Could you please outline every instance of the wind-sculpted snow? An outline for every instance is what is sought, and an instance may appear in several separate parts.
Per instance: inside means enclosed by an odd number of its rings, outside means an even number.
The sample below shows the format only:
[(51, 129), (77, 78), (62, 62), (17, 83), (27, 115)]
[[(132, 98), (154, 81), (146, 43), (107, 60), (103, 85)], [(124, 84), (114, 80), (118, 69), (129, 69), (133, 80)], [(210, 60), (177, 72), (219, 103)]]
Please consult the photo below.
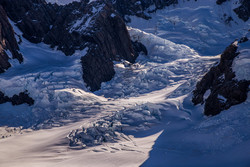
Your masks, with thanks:
[(122, 139), (129, 140), (131, 139), (124, 134), (133, 131), (145, 130), (156, 124), (159, 124), (161, 119), (161, 113), (159, 109), (163, 107), (149, 102), (148, 103), (140, 104), (133, 107), (127, 107), (119, 111), (117, 111), (112, 115), (106, 116), (86, 126), (86, 125), (72, 131), (68, 134), (69, 144), (72, 148), (76, 147), (80, 148), (84, 148), (99, 145), (105, 143), (110, 143), (117, 142)]
[[(207, 45), (204, 50), (207, 54), (203, 55), (199, 55), (195, 50), (185, 45), (177, 44), (163, 38), (160, 33), (152, 34), (150, 29), (139, 27), (147, 31), (147, 33), (143, 31), (133, 28), (128, 28), (132, 40), (140, 42), (145, 45), (148, 51), (148, 56), (140, 55), (137, 59), (135, 64), (131, 64), (126, 61), (120, 62), (115, 62), (116, 76), (109, 82), (103, 83), (101, 90), (94, 93), (98, 95), (103, 95), (108, 99), (117, 101), (118, 103), (128, 101), (140, 104), (152, 103), (157, 106), (158, 118), (143, 122), (148, 122), (154, 127), (158, 120), (163, 123), (161, 127), (165, 130), (156, 141), (149, 158), (142, 166), (184, 166), (188, 165), (207, 166), (213, 166), (217, 164), (232, 166), (238, 165), (243, 166), (249, 163), (247, 156), (249, 153), (249, 135), (244, 134), (249, 125), (247, 121), (249, 113), (249, 92), (248, 95), (248, 100), (239, 106), (241, 112), (237, 112), (237, 106), (234, 106), (220, 115), (213, 118), (203, 117), (203, 105), (195, 107), (191, 104), (191, 93), (199, 79), (203, 75), (219, 60), (219, 57), (205, 56), (210, 55), (208, 49), (211, 49), (211, 54), (219, 51), (228, 40), (237, 36), (237, 31), (244, 35), (247, 31), (243, 29), (236, 30), (235, 28), (236, 33), (229, 37), (224, 41), (224, 37), (218, 34), (207, 36), (208, 40), (212, 40), (216, 41), (216, 45)], [(143, 118), (141, 113), (149, 113), (146, 111), (138, 112), (131, 107), (130, 118)], [(116, 131), (112, 129), (112, 132), (118, 132), (109, 142), (113, 142), (114, 138), (118, 137), (121, 131), (123, 124), (119, 121), (119, 127)], [(127, 128), (134, 129), (133, 124), (138, 122), (138, 119), (133, 119), (127, 123)], [(79, 140), (78, 133), (73, 137), (77, 142), (81, 141), (79, 145), (84, 145), (85, 140)], [(245, 55), (237, 68), (239, 67), (242, 62), (247, 66), (247, 61), (242, 61), (248, 56)], [(145, 123), (137, 123), (136, 127), (140, 126), (146, 128)], [(238, 76), (246, 77), (247, 72), (243, 72)], [(175, 38), (184, 37), (177, 34), (172, 34)], [(215, 39), (220, 39), (218, 42), (226, 42), (220, 46)], [(203, 29), (197, 29), (197, 34), (201, 34)], [(138, 18), (136, 18), (137, 24), (131, 23), (131, 25), (138, 25)], [(212, 24), (206, 27), (212, 30)], [(187, 43), (182, 39), (177, 39), (183, 43)], [(209, 96), (209, 91), (203, 96)], [(198, 41), (197, 46), (203, 44)], [(216, 158), (216, 162), (210, 161)], [(141, 132), (139, 127), (137, 133)], [(244, 45), (249, 48), (249, 44)], [(125, 111), (130, 111), (127, 107)], [(231, 119), (234, 123), (229, 123)], [(237, 152), (237, 156), (232, 156)], [(102, 140), (99, 144), (106, 141)], [(80, 127), (80, 133), (83, 133)], [(231, 157), (229, 161), (226, 158)]]
[(53, 3), (51, 4), (56, 3), (59, 5), (65, 5), (71, 3), (75, 1), (79, 2), (81, 0), (46, 0), (47, 3)]
[[(24, 39), (20, 47), (20, 52), (24, 55), (24, 63), (20, 64), (14, 61), (10, 61), (13, 67), (5, 73), (1, 75), (0, 81), (1, 89), (5, 94), (7, 96), (11, 97), (15, 94), (28, 90), (29, 94), (35, 101), (34, 106), (28, 107), (26, 104), (19, 107), (12, 107), (8, 104), (1, 104), (5, 108), (0, 111), (1, 117), (0, 119), (1, 125), (30, 127), (37, 126), (44, 123), (44, 121), (58, 117), (64, 118), (70, 110), (80, 110), (82, 109), (72, 108), (75, 102), (77, 103), (85, 99), (74, 96), (74, 92), (81, 94), (77, 89), (81, 88), (85, 89), (81, 79), (81, 66), (80, 61), (81, 53), (86, 51), (80, 51), (71, 57), (67, 57), (61, 52), (53, 50), (44, 44), (32, 44)], [(12, 112), (7, 112), (8, 108), (12, 108)], [(16, 33), (20, 34), (19, 30), (15, 28)], [(73, 101), (69, 101), (70, 97)]]
[[(122, 63), (116, 62), (115, 68), (116, 74), (114, 78), (109, 82), (102, 84), (102, 89), (94, 93), (98, 95), (103, 95), (107, 98), (113, 99), (117, 99), (118, 102), (124, 99), (128, 101), (136, 101), (136, 107), (131, 106), (119, 111), (113, 116), (106, 118), (104, 118), (98, 122), (94, 123), (86, 129), (82, 128), (73, 131), (69, 136), (71, 145), (86, 145), (88, 146), (98, 144), (105, 142), (113, 142), (120, 138), (116, 134), (116, 133), (144, 130), (160, 122), (162, 113), (161, 112), (165, 110), (163, 105), (159, 104), (161, 97), (172, 98), (177, 98), (191, 92), (194, 87), (197, 80), (197, 76), (201, 75), (213, 64), (212, 60), (218, 58), (202, 58), (192, 49), (184, 45), (180, 45), (158, 37), (152, 34), (146, 33), (137, 29), (128, 28), (132, 40), (140, 42), (148, 48), (148, 56), (144, 55), (139, 56), (135, 64), (124, 61)], [(103, 122), (105, 122), (105, 130), (102, 134), (98, 129), (99, 126), (103, 126)], [(110, 140), (106, 140), (104, 136), (107, 135), (111, 137)], [(119, 122), (118, 128), (110, 125), (116, 124)], [(92, 138), (92, 143), (88, 140)], [(164, 95), (163, 95), (159, 92), (164, 92)], [(111, 122), (108, 125), (107, 122)]]
[[(236, 3), (237, 0), (234, 0), (226, 2), (221, 5), (217, 5), (215, 0), (199, 0), (197, 1), (192, 0), (188, 1), (179, 1), (179, 4), (162, 9), (148, 15), (153, 18), (148, 20), (132, 16), (131, 21), (128, 25), (134, 28), (137, 28), (148, 33), (154, 34), (164, 39), (167, 39), (173, 42), (180, 44), (184, 44), (194, 49), (202, 55), (207, 55), (207, 56), (219, 54), (235, 39), (244, 36), (246, 32), (250, 26), (250, 21), (245, 22), (239, 18), (233, 11), (233, 9), (237, 8), (240, 3)], [(228, 21), (228, 17), (232, 17), (233, 21)]]
[(241, 54), (240, 55), (239, 54), (240, 58), (235, 60), (234, 63), (235, 63), (233, 67), (233, 71), (234, 70), (236, 74), (236, 78), (239, 80), (244, 80), (242, 79), (250, 80), (250, 67), (249, 69), (250, 65), (250, 61), (249, 54), (250, 56), (250, 51), (249, 49), (247, 50), (243, 50)]
[(176, 44), (168, 40), (163, 39), (152, 34), (146, 33), (137, 29), (128, 28), (132, 40), (140, 42), (147, 47), (148, 51), (148, 56), (142, 55), (139, 56), (135, 64), (131, 64), (125, 61), (122, 63), (116, 63), (115, 68), (117, 74), (110, 82), (102, 83), (102, 89), (96, 92), (97, 95), (104, 95), (105, 97), (120, 98), (134, 96), (139, 96), (142, 94), (147, 93), (165, 88), (167, 86), (171, 86), (176, 85), (176, 81), (181, 85), (174, 93), (169, 96), (176, 97), (182, 94), (184, 90), (187, 94), (190, 89), (186, 88), (193, 86), (196, 82), (194, 78), (204, 73), (211, 65), (210, 60), (206, 57), (200, 57), (197, 52), (190, 48), (184, 45)]
[(182, 167), (191, 166), (203, 167), (220, 166), (228, 166), (232, 167), (236, 166), (243, 167), (249, 165), (249, 147), (250, 135), (246, 132), (250, 125), (249, 122), (250, 115), (249, 106), (249, 97), (248, 100), (242, 104), (233, 107), (217, 116), (203, 119), (199, 123), (199, 121), (193, 126), (182, 127), (178, 129), (178, 124), (172, 125), (175, 126), (174, 130), (169, 127), (157, 140), (150, 154), (150, 158), (142, 164), (143, 167), (156, 166), (165, 166), (165, 165)]
[(67, 136), (70, 141), (69, 145), (72, 146), (80, 146), (83, 148), (87, 146), (94, 146), (100, 144), (101, 144), (104, 142), (113, 142), (116, 140), (118, 140), (118, 133), (114, 131), (118, 129), (120, 130), (119, 125), (117, 126), (115, 125), (117, 124), (109, 120), (106, 121), (104, 120), (102, 121), (100, 121), (94, 122), (92, 126), (86, 128), (82, 127), (81, 129), (77, 129), (70, 132), (68, 136)]
[[(244, 167), (249, 165), (250, 145), (249, 126), (250, 110), (249, 92), (246, 102), (236, 105), (214, 117), (206, 117), (203, 112), (204, 104), (194, 106), (191, 101), (193, 91), (197, 82), (214, 64), (218, 63), (220, 57), (215, 55), (222, 52), (234, 39), (246, 34), (244, 27), (248, 27), (249, 23), (236, 25), (232, 21), (230, 26), (221, 26), (221, 20), (215, 17), (217, 8), (208, 7), (216, 0), (198, 0), (202, 7), (195, 6), (195, 0), (185, 1), (189, 5), (179, 4), (180, 9), (171, 7), (156, 11), (152, 16), (152, 21), (147, 21), (134, 18), (128, 29), (132, 40), (140, 42), (148, 49), (148, 55), (141, 54), (133, 64), (127, 61), (114, 62), (116, 74), (112, 80), (103, 84), (100, 90), (93, 93), (89, 92), (83, 83), (80, 60), (80, 56), (86, 53), (86, 50), (78, 51), (70, 57), (66, 57), (62, 52), (55, 50), (44, 44), (32, 44), (24, 39), (19, 51), (24, 55), (24, 64), (20, 65), (16, 61), (11, 61), (13, 67), (5, 73), (0, 75), (0, 84), (6, 95), (11, 96), (18, 92), (28, 90), (35, 103), (32, 107), (27, 105), (13, 106), (9, 103), (0, 104), (0, 135), (6, 139), (0, 140), (0, 166), (20, 167), (53, 166), (67, 167), (84, 166), (159, 166), (188, 167), (186, 166), (208, 167), (215, 166)], [(241, 43), (239, 49), (241, 53), (233, 63), (233, 69), (239, 79), (248, 78), (249, 42)], [(212, 91), (207, 89), (203, 97), (208, 98)], [(41, 128), (43, 130), (31, 131), (26, 129), (30, 127)], [(231, 4), (229, 1), (222, 4), (221, 8), (226, 9), (226, 5)], [(220, 100), (225, 100), (224, 96), (219, 95)], [(16, 28), (15, 33), (20, 34)], [(205, 20), (203, 16), (209, 16)]]

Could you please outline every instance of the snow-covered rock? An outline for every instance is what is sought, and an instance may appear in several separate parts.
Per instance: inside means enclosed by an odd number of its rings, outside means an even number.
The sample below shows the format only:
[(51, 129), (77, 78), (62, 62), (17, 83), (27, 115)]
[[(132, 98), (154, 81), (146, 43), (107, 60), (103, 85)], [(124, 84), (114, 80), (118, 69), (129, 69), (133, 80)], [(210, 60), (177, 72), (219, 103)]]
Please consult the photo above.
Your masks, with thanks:
[[(237, 51), (239, 47), (238, 45), (238, 41), (234, 41), (221, 55), (220, 63), (216, 66), (212, 67), (208, 73), (202, 78), (202, 80), (197, 83), (196, 88), (193, 93), (193, 97), (192, 102), (196, 105), (204, 102), (203, 96), (207, 90), (212, 90), (208, 97), (205, 100), (204, 114), (208, 115), (215, 115), (220, 113), (221, 111), (229, 109), (231, 106), (239, 104), (247, 100), (247, 94), (249, 90), (250, 81), (248, 78), (248, 72), (246, 75), (246, 71), (250, 68), (247, 67), (248, 62), (245, 58), (244, 50)], [(239, 69), (239, 64), (241, 64), (241, 72), (237, 72)], [(236, 70), (236, 78), (233, 69)], [(244, 63), (242, 65), (241, 63), (243, 59)], [(249, 54), (246, 55), (249, 57)], [(238, 55), (238, 61), (237, 57)]]
[[(45, 0), (32, 1), (35, 5), (26, 5), (32, 0), (15, 0), (12, 5), (18, 2), (26, 6), (19, 14), (11, 16), (15, 23), (10, 21), (17, 35), (23, 34), (16, 26), (19, 22), (19, 28), (32, 19), (30, 33), (36, 34), (35, 29), (41, 30), (45, 28), (52, 33), (48, 36), (52, 37), (60, 42), (70, 44), (65, 46), (52, 43), (53, 48), (43, 43), (34, 44), (21, 37), (20, 51), (24, 57), (24, 64), (11, 60), (12, 67), (0, 76), (1, 89), (5, 95), (11, 97), (15, 94), (27, 90), (35, 101), (33, 107), (26, 104), (13, 106), (9, 103), (0, 104), (0, 135), (6, 137), (13, 135), (15, 136), (0, 140), (0, 166), (66, 166), (123, 166), (229, 166), (246, 167), (249, 163), (249, 135), (250, 95), (248, 91), (246, 101), (227, 110), (213, 117), (204, 116), (203, 111), (204, 105), (192, 105), (192, 91), (195, 87), (197, 82), (219, 61), (219, 53), (236, 38), (247, 35), (249, 21), (245, 22), (238, 18), (233, 10), (241, 5), (234, 0), (224, 2), (220, 5), (216, 5), (216, 0), (180, 0), (177, 4), (169, 6), (163, 3), (175, 2), (171, 0), (167, 1), (136, 0), (128, 1), (121, 0), (113, 1), (121, 5), (133, 2), (125, 11), (131, 10), (137, 11), (133, 15), (123, 17), (131, 21), (127, 33), (125, 25), (122, 32), (131, 36), (133, 49), (141, 53), (134, 63), (123, 57), (116, 55), (108, 62), (114, 66), (115, 74), (111, 80), (101, 85), (101, 90), (91, 93), (82, 82), (81, 57), (87, 53), (94, 53), (90, 48), (100, 48), (100, 45), (107, 45), (103, 48), (121, 49), (119, 39), (112, 35), (115, 26), (124, 24), (119, 22), (121, 9), (115, 11), (110, 7), (107, 12), (101, 1), (84, 1), (71, 3), (61, 6), (43, 3), (41, 6), (36, 4)], [(231, 72), (236, 74), (232, 82), (242, 82), (242, 78), (248, 78), (248, 58), (249, 42), (240, 43), (236, 51), (241, 53), (231, 62), (233, 67)], [(85, 35), (99, 39), (99, 45), (88, 45), (84, 51), (81, 39), (77, 41), (79, 35)], [(229, 93), (220, 92), (215, 96), (223, 105), (231, 100), (227, 97), (237, 89), (230, 89)], [(43, 23), (38, 23), (39, 18), (43, 19), (46, 8), (56, 15), (48, 16)], [(97, 52), (96, 59), (91, 59), (95, 64), (99, 57), (104, 57), (98, 64), (105, 64), (108, 58)], [(209, 88), (204, 93), (203, 98), (207, 100), (214, 92), (214, 88)], [(229, 77), (223, 73), (218, 76), (218, 82), (222, 82)], [(64, 52), (71, 48), (75, 53), (67, 57)], [(66, 27), (58, 27), (60, 21), (68, 23)], [(36, 128), (41, 130), (24, 132), (26, 128)], [(100, 19), (98, 26), (94, 26), (96, 17)], [(35, 12), (39, 13), (40, 6), (43, 14), (35, 16)], [(26, 10), (34, 7), (35, 11), (26, 12)], [(68, 35), (61, 36), (66, 28)], [(93, 44), (93, 38), (87, 38), (89, 42)], [(25, 17), (24, 21), (20, 19), (14, 20), (14, 17), (20, 18)], [(54, 22), (54, 16), (61, 19)], [(82, 8), (78, 8), (78, 3), (83, 4)], [(71, 43), (71, 39), (75, 39), (77, 43)], [(40, 35), (33, 39), (41, 40)], [(124, 39), (120, 38), (121, 42), (127, 43)], [(230, 15), (234, 21), (229, 21)], [(233, 58), (237, 52), (232, 52)], [(0, 4), (7, 1), (1, 0)], [(111, 34), (111, 38), (106, 39)]]
[(19, 48), (17, 42), (15, 38), (13, 29), (10, 24), (6, 13), (4, 9), (0, 4), (0, 45), (0, 73), (1, 73), (8, 69), (11, 65), (9, 62), (9, 59), (17, 59), (19, 62), (20, 64), (23, 60), (23, 58), (19, 51)]

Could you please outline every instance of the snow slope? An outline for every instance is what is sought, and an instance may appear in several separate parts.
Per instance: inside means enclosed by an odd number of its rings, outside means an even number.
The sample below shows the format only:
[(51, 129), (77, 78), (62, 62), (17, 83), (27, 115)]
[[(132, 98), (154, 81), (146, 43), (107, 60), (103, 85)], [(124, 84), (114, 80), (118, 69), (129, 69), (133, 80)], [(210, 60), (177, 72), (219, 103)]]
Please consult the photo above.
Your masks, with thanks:
[[(2, 91), (8, 96), (12, 96), (22, 91), (28, 90), (32, 98), (35, 99), (35, 104), (31, 107), (25, 104), (18, 106), (11, 107), (11, 112), (5, 112), (10, 109), (10, 104), (8, 103), (0, 105), (2, 109), (0, 112), (1, 116), (0, 121), (1, 126), (5, 125), (12, 126), (22, 126), (26, 128), (34, 126), (38, 126), (46, 120), (61, 117), (63, 118), (70, 110), (81, 111), (76, 105), (82, 105), (80, 100), (86, 100), (78, 96), (82, 94), (81, 90), (87, 89), (83, 85), (80, 58), (86, 51), (79, 51), (71, 57), (65, 56), (62, 52), (54, 50), (43, 44), (32, 44), (24, 39), (20, 47), (20, 51), (24, 56), (24, 63), (20, 64), (14, 61), (11, 63), (13, 67), (5, 73), (1, 75), (0, 82)], [(16, 32), (20, 34), (19, 30), (15, 28)], [(67, 100), (72, 97), (72, 102)]]
[[(78, 2), (80, 2), (80, 0), (46, 0), (47, 3), (51, 3), (54, 4), (55, 3), (59, 5), (66, 5), (75, 1)], [(95, 0), (89, 0), (89, 4), (90, 3), (94, 1), (97, 1)]]
[(66, 5), (73, 2), (74, 1), (80, 2), (79, 1), (81, 0), (46, 0), (47, 3), (53, 3), (51, 4), (56, 3), (59, 5)]
[[(248, 41), (246, 42), (241, 44), (238, 50), (239, 50), (240, 53), (234, 61), (233, 64), (233, 71), (235, 71), (236, 77), (236, 79), (241, 80), (243, 79), (250, 80), (250, 47), (250, 41)], [(249, 32), (246, 36), (249, 40), (250, 36), (250, 33)]]
[[(235, 39), (245, 35), (250, 26), (250, 20), (245, 24), (233, 11), (234, 8), (238, 7), (239, 3), (235, 3), (240, 0), (234, 0), (225, 2), (221, 5), (216, 5), (216, 0), (192, 0), (188, 1), (184, 0), (179, 2), (179, 4), (165, 8), (156, 12), (149, 14), (153, 19), (147, 20), (133, 16), (131, 18), (131, 23), (129, 23), (129, 26), (142, 30), (146, 32), (151, 33), (163, 38), (179, 44), (184, 44), (194, 49), (202, 55), (214, 55), (219, 54)], [(229, 16), (233, 17), (233, 21), (226, 24), (225, 23)], [(156, 7), (152, 6), (147, 10), (151, 10)]]
[[(193, 1), (179, 4), (179, 9), (172, 7), (155, 12), (152, 20), (146, 21), (134, 17), (128, 29), (132, 39), (143, 43), (147, 48), (149, 52), (148, 56), (140, 55), (134, 65), (124, 61), (115, 63), (116, 76), (110, 81), (102, 84), (102, 89), (91, 94), (84, 86), (81, 75), (80, 57), (86, 51), (78, 51), (72, 57), (67, 57), (59, 51), (54, 50), (43, 44), (32, 44), (24, 39), (20, 46), (20, 50), (24, 56), (24, 64), (12, 63), (13, 67), (5, 73), (0, 75), (1, 88), (8, 96), (27, 89), (35, 100), (35, 105), (31, 107), (24, 105), (12, 107), (9, 103), (0, 105), (0, 119), (1, 129), (0, 133), (4, 136), (15, 135), (0, 140), (0, 166), (22, 167), (59, 166), (127, 166), (168, 166), (172, 167), (185, 166), (230, 166), (246, 167), (250, 165), (249, 157), (250, 136), (248, 132), (250, 127), (250, 93), (246, 102), (221, 113), (214, 117), (204, 117), (202, 105), (194, 106), (191, 101), (192, 92), (197, 82), (219, 59), (218, 53), (222, 52), (235, 38), (246, 34), (243, 23), (225, 26), (215, 22), (219, 19), (215, 13), (217, 8), (208, 6), (215, 1), (210, 0), (197, 3)], [(96, 127), (100, 122), (117, 123), (122, 130), (115, 130), (118, 139), (90, 147), (86, 147), (78, 135), (85, 129)], [(239, 58), (233, 63), (238, 79), (249, 76), (247, 71), (241, 72), (242, 65), (248, 68), (249, 42), (241, 45)], [(77, 141), (74, 147), (68, 147), (69, 141), (67, 136)], [(41, 130), (14, 130), (13, 127), (36, 128)], [(167, 17), (178, 17), (174, 26)], [(196, 31), (188, 31), (191, 26)], [(15, 28), (16, 34), (21, 33)], [(155, 29), (155, 23), (160, 24)], [(194, 15), (198, 20), (194, 21)], [(202, 19), (204, 15), (208, 18)], [(88, 132), (84, 134), (91, 136)]]

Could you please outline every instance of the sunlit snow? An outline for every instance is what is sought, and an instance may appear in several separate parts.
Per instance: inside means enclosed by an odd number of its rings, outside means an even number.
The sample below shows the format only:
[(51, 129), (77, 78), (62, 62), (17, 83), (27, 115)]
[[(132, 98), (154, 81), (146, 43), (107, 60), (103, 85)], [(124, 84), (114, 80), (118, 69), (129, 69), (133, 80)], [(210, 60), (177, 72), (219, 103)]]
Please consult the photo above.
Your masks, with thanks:
[[(116, 74), (111, 81), (103, 83), (100, 90), (92, 93), (85, 87), (82, 77), (80, 58), (87, 50), (77, 51), (73, 56), (66, 56), (61, 52), (44, 44), (30, 44), (25, 38), (20, 46), (20, 52), (25, 56), (23, 65), (11, 60), (12, 67), (5, 73), (0, 75), (1, 91), (10, 96), (26, 89), (35, 101), (34, 106), (28, 106), (24, 104), (19, 106), (12, 106), (8, 103), (0, 105), (0, 134), (4, 139), (0, 139), (0, 166), (8, 166), (15, 167), (24, 166), (28, 167), (53, 166), (67, 167), (88, 166), (158, 166), (183, 167), (192, 166), (203, 167), (218, 166), (243, 167), (249, 165), (250, 145), (250, 136), (248, 132), (250, 127), (250, 93), (246, 102), (232, 107), (218, 115), (213, 117), (204, 117), (202, 105), (194, 106), (191, 101), (192, 91), (196, 84), (209, 69), (219, 61), (219, 54), (234, 40), (248, 33), (245, 28), (249, 26), (249, 22), (245, 23), (233, 16), (237, 24), (225, 25), (221, 19), (222, 11), (228, 11), (236, 5), (228, 1), (229, 6), (225, 5), (214, 7), (215, 0), (206, 1), (189, 1), (179, 3), (177, 8), (172, 6), (151, 14), (152, 20), (147, 21), (133, 16), (128, 28), (132, 40), (141, 42), (147, 47), (149, 54), (145, 55), (141, 54), (133, 65), (126, 61), (114, 62)], [(240, 54), (232, 64), (238, 80), (249, 79), (249, 41), (239, 45)], [(92, 147), (87, 147), (83, 142), (94, 134), (95, 128), (107, 127), (102, 137), (108, 134), (112, 137), (106, 143), (91, 140)], [(69, 147), (69, 139), (75, 142), (75, 147)], [(82, 19), (72, 25), (76, 30)], [(85, 140), (80, 140), (76, 135), (83, 135)], [(58, 3), (64, 4), (72, 1), (58, 1)], [(19, 30), (14, 26), (16, 33), (21, 34)], [(205, 98), (209, 95), (210, 91), (206, 91)], [(116, 138), (111, 135), (114, 131)], [(31, 130), (30, 128), (41, 130)]]

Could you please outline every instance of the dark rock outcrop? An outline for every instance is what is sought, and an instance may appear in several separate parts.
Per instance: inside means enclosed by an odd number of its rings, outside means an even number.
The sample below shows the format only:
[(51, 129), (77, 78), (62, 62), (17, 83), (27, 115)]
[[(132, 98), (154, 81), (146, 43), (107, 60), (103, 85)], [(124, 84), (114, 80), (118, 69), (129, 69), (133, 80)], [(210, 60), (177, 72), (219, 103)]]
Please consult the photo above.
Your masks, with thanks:
[(6, 70), (11, 66), (9, 62), (7, 61), (10, 59), (6, 51), (9, 50), (12, 55), (13, 60), (14, 59), (18, 59), (20, 63), (23, 61), (23, 57), (22, 56), (19, 52), (19, 48), (17, 42), (15, 38), (13, 29), (9, 22), (6, 14), (2, 6), (0, 4), (0, 73), (4, 72)]
[(250, 16), (250, 1), (248, 0), (242, 0), (241, 3), (241, 4), (238, 8), (234, 9), (234, 11), (238, 16), (239, 18), (246, 22), (246, 20), (247, 22)]
[(246, 37), (242, 37), (239, 41), (239, 43), (243, 43), (248, 41), (249, 39), (245, 36)]
[(96, 49), (97, 50), (92, 50), (90, 49), (87, 55), (81, 58), (82, 67), (83, 71), (83, 78), (85, 82), (90, 89), (91, 91), (95, 91), (99, 89), (100, 89), (101, 85), (102, 82), (106, 82), (111, 80), (115, 74), (113, 63), (112, 61), (106, 59), (100, 50)]
[[(70, 55), (74, 54), (75, 50), (83, 50), (90, 43), (94, 43), (93, 39), (89, 34), (90, 30), (86, 30), (87, 26), (88, 19), (90, 19), (99, 11), (94, 11), (96, 6), (96, 8), (98, 8), (98, 4), (88, 4), (86, 0), (79, 2), (75, 2), (65, 6), (60, 6), (60, 7), (57, 11), (56, 17), (54, 22), (52, 23), (51, 23), (49, 32), (44, 36), (44, 38), (43, 42), (47, 44), (51, 45), (52, 48), (56, 46), (57, 46), (57, 49), (63, 51), (66, 55)], [(85, 24), (86, 22), (86, 26), (85, 28)]]
[[(17, 0), (13, 2), (9, 0), (2, 0), (0, 4), (3, 5), (7, 12), (9, 17), (13, 20), (23, 33), (23, 36), (30, 41), (35, 43), (42, 42), (51, 45), (51, 47), (57, 46), (57, 49), (62, 51), (67, 55), (72, 55), (77, 50), (82, 50), (87, 47), (88, 49), (87, 54), (81, 59), (83, 67), (83, 79), (92, 91), (98, 90), (103, 82), (111, 80), (115, 73), (113, 65), (113, 61), (118, 61), (123, 59), (133, 63), (138, 55), (137, 51), (139, 44), (135, 44), (131, 42), (125, 23), (113, 7), (113, 5), (107, 1), (96, 1), (91, 3), (87, 0), (84, 0), (80, 2), (74, 2), (65, 6), (61, 6), (48, 4), (43, 0), (28, 0), (24, 2), (21, 0)], [(134, 48), (137, 48), (135, 52)]]
[[(232, 106), (243, 102), (247, 99), (247, 95), (249, 84), (250, 86), (250, 81), (244, 80), (239, 81), (234, 79), (235, 75), (232, 69), (232, 64), (235, 57), (239, 54), (237, 51), (238, 46), (236, 41), (226, 48), (226, 49), (221, 56), (220, 63), (216, 66), (212, 67), (208, 73), (203, 77), (201, 81), (197, 83), (196, 88), (193, 92), (192, 102), (196, 105), (200, 103), (205, 103), (204, 114), (209, 116), (210, 115), (215, 115), (220, 113), (221, 111), (229, 109)], [(205, 92), (209, 90), (209, 88), (211, 93), (205, 101), (203, 99)]]
[(106, 4), (102, 9), (102, 10), (92, 19), (96, 21), (93, 23), (92, 30), (89, 37), (92, 37), (94, 45), (89, 45), (90, 48), (86, 56), (82, 57), (83, 71), (83, 77), (87, 85), (90, 86), (92, 91), (98, 90), (101, 86), (101, 82), (110, 81), (115, 73), (113, 66), (113, 61), (119, 61), (122, 59), (126, 60), (132, 63), (134, 62), (138, 55), (138, 53), (134, 51), (133, 46), (131, 41), (125, 24), (121, 17), (115, 12), (110, 4)]
[(8, 102), (9, 102), (10, 98), (4, 95), (4, 93), (0, 91), (0, 104), (2, 104)]
[[(50, 45), (52, 48), (56, 47), (67, 55), (72, 55), (77, 50), (82, 50), (87, 47), (89, 48), (87, 54), (82, 58), (83, 70), (84, 74), (83, 78), (86, 83), (93, 91), (100, 88), (101, 82), (108, 81), (113, 77), (114, 73), (113, 65), (112, 61), (124, 59), (133, 63), (138, 54), (139, 50), (146, 52), (146, 49), (140, 44), (131, 42), (123, 20), (130, 21), (125, 18), (128, 15), (135, 15), (147, 19), (151, 17), (146, 13), (154, 12), (167, 6), (178, 3), (178, 0), (115, 0), (96, 1), (89, 3), (89, 0), (83, 0), (79, 2), (74, 2), (64, 6), (59, 6), (55, 4), (47, 4), (45, 0), (17, 0), (13, 1), (9, 0), (1, 0), (0, 2), (10, 19), (13, 20), (22, 32), (25, 38), (34, 43), (43, 42)], [(243, 0), (241, 6), (234, 11), (244, 20), (249, 17), (249, 1)], [(8, 58), (6, 52), (1, 52), (1, 65), (0, 72), (9, 67)], [(18, 58), (22, 62), (21, 56), (16, 51), (19, 46), (15, 43), (12, 52), (14, 58)], [(151, 5), (155, 5), (155, 9), (148, 9)], [(217, 3), (223, 3), (225, 0), (218, 0)]]
[(37, 43), (42, 42), (43, 37), (44, 39), (45, 34), (47, 34), (50, 29), (50, 25), (52, 25), (55, 20), (56, 16), (56, 13), (59, 7), (56, 5), (47, 4), (45, 0), (17, 0), (13, 1), (9, 0), (1, 0), (0, 3), (4, 8), (7, 13), (8, 17), (13, 21), (15, 22), (18, 27), (23, 33), (23, 37), (34, 43)]
[(57, 46), (57, 50), (61, 50), (67, 55), (72, 55), (75, 50), (84, 48), (86, 40), (81, 38), (83, 37), (77, 33), (70, 33), (69, 28), (72, 22), (78, 19), (87, 13), (86, 5), (87, 1), (83, 1), (80, 3), (74, 3), (64, 6), (59, 6), (55, 4), (47, 4), (45, 0), (17, 0), (13, 1), (9, 0), (1, 0), (0, 3), (5, 9), (7, 13), (9, 18), (15, 22), (17, 27), (23, 32), (23, 37), (33, 43), (38, 43), (43, 42), (50, 45), (53, 47)]
[(30, 106), (34, 104), (34, 100), (30, 97), (29, 98), (29, 93), (28, 95), (27, 91), (19, 93), (18, 95), (14, 95), (11, 97), (5, 96), (3, 92), (0, 91), (0, 104), (6, 103), (7, 102), (11, 102), (13, 106), (14, 105), (20, 105), (25, 103), (29, 105)]
[(141, 43), (137, 41), (132, 41), (133, 49), (134, 49), (136, 53), (141, 53), (145, 55), (148, 55), (148, 52), (146, 47)]
[(216, 4), (220, 5), (225, 2), (229, 0), (217, 0), (216, 3)]

